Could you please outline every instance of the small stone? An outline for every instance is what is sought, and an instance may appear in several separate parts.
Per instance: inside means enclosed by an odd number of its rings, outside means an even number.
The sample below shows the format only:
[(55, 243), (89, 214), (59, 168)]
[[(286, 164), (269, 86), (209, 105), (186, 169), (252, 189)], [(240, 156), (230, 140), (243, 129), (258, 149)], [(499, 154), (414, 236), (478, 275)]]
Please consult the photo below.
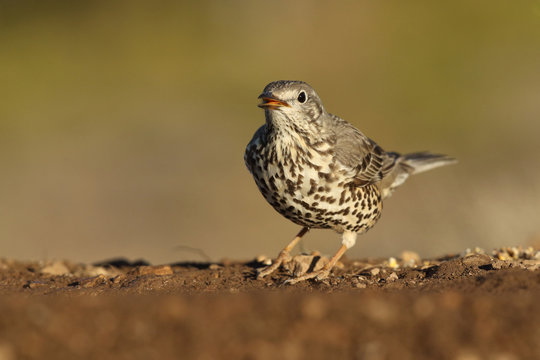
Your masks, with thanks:
[(386, 278), (387, 282), (392, 282), (398, 279), (397, 273), (393, 272)]
[(492, 264), (493, 269), (497, 270), (509, 268), (511, 264), (511, 262), (510, 261), (506, 261), (495, 259)]
[(363, 289), (367, 287), (368, 286), (364, 283), (359, 283), (361, 282), (355, 284), (355, 286), (356, 288)]
[(462, 263), (467, 266), (479, 266), (491, 264), (491, 257), (487, 255), (483, 254), (472, 254), (467, 256), (462, 259)]
[(210, 264), (209, 267), (210, 270), (217, 270), (223, 267), (218, 264), (213, 263), (215, 264)]
[(540, 268), (540, 261), (538, 260), (522, 260), (520, 263), (521, 267), (530, 271), (535, 271)]
[(63, 275), (67, 275), (71, 273), (64, 263), (60, 261), (57, 261), (53, 263), (46, 266), (42, 268), (40, 272), (43, 274), (55, 276)]
[(421, 263), (421, 259), (418, 253), (411, 251), (403, 251), (400, 257), (406, 267), (411, 267), (416, 266)]
[(160, 266), (140, 266), (135, 269), (130, 271), (129, 274), (138, 275), (155, 275), (160, 276), (169, 275), (173, 274), (172, 268), (168, 265), (164, 265)]
[(265, 255), (260, 255), (256, 257), (256, 262), (260, 263), (266, 266), (268, 266), (272, 264), (272, 259), (268, 257)]
[(113, 267), (94, 266), (90, 265), (86, 265), (80, 275), (81, 276), (93, 277), (101, 275), (103, 275), (107, 277), (113, 277), (121, 273), (117, 268)]
[(388, 260), (388, 262), (387, 266), (393, 269), (395, 269), (399, 267), (399, 265), (394, 257), (390, 257)]
[(473, 249), (468, 248), (459, 254), (461, 255), (459, 256), (463, 257), (474, 254), (485, 254), (485, 250), (477, 246)]
[(380, 273), (380, 269), (378, 268), (374, 268), (370, 270), (370, 274), (373, 276), (375, 276), (379, 274)]
[(105, 275), (101, 274), (100, 275), (93, 277), (79, 280), (79, 286), (83, 287), (84, 288), (89, 288), (104, 284), (107, 282), (107, 278)]

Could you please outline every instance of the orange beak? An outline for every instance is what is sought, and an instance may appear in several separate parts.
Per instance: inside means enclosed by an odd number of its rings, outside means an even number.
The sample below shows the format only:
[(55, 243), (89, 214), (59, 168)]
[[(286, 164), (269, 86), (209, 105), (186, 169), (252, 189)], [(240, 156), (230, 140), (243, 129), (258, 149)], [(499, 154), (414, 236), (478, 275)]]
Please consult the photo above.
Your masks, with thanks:
[(266, 108), (275, 109), (275, 108), (284, 106), (289, 107), (290, 105), (283, 101), (274, 98), (268, 97), (261, 97), (263, 102), (257, 105), (262, 108)]

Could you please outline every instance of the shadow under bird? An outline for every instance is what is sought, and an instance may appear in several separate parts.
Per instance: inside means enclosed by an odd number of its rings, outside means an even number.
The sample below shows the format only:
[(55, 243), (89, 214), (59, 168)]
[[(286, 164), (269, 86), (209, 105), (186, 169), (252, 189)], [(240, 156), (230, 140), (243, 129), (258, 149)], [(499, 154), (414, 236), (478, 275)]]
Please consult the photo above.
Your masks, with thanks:
[(301, 81), (276, 81), (267, 85), (259, 98), (263, 100), (258, 106), (265, 110), (266, 123), (257, 130), (247, 147), (244, 157), (245, 162), (263, 196), (279, 213), (302, 227), (301, 232), (280, 252), (273, 264), (258, 271), (258, 279), (273, 273), (289, 256), (289, 252), (310, 229), (333, 229), (342, 235), (342, 245), (328, 263), (319, 270), (288, 280), (287, 283), (294, 283), (313, 278), (319, 280), (326, 278), (335, 264), (347, 250), (355, 244), (357, 236), (374, 226), (381, 215), (383, 199), (389, 197), (396, 188), (403, 184), (408, 177), (437, 167), (454, 163), (456, 160), (448, 156), (423, 152), (402, 155), (395, 152), (387, 152), (348, 122), (326, 111), (319, 97), (312, 87)]

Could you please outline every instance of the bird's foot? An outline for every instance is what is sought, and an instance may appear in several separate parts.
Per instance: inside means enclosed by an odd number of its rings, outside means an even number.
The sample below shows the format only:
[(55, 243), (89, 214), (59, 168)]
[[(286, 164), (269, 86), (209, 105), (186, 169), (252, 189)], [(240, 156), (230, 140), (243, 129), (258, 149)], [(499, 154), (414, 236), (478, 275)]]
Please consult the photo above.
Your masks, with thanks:
[(289, 252), (283, 250), (273, 262), (272, 264), (266, 267), (257, 270), (257, 279), (261, 279), (268, 275), (272, 274), (275, 271), (285, 262), (289, 260), (290, 258)]
[(284, 282), (284, 284), (292, 285), (306, 280), (313, 279), (320, 281), (326, 279), (330, 273), (330, 269), (328, 269), (323, 267), (323, 268), (317, 271), (314, 271), (298, 277), (289, 279)]

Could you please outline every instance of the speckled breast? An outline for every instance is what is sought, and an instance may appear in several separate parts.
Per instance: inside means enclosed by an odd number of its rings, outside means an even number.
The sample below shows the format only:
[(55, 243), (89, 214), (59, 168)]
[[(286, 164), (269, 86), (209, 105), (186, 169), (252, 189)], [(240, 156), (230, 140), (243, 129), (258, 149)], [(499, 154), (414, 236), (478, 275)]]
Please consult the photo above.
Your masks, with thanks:
[(377, 185), (369, 185), (362, 187), (355, 187), (351, 180), (334, 160), (332, 154), (321, 154), (317, 151), (302, 149), (292, 146), (264, 146), (258, 141), (253, 141), (247, 148), (245, 156), (246, 165), (252, 174), (260, 191), (268, 202), (281, 214), (295, 223), (312, 228), (331, 228), (339, 232), (347, 230), (358, 232), (362, 232), (372, 227), (380, 217), (382, 206), (381, 195)]

